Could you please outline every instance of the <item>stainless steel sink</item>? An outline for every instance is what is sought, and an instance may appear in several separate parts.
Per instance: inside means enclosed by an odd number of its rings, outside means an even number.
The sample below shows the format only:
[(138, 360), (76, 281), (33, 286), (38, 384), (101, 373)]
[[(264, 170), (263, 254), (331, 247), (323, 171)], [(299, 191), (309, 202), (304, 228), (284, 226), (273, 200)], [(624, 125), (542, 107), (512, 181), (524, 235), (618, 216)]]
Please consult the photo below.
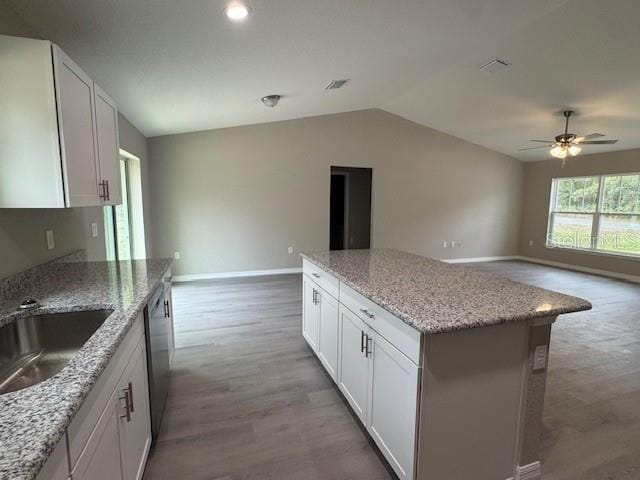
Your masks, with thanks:
[(102, 324), (112, 312), (110, 309), (90, 311), (40, 315), (35, 315), (20, 319), (0, 328), (0, 394), (16, 391), (36, 384), (53, 376), (63, 369), (76, 353)]

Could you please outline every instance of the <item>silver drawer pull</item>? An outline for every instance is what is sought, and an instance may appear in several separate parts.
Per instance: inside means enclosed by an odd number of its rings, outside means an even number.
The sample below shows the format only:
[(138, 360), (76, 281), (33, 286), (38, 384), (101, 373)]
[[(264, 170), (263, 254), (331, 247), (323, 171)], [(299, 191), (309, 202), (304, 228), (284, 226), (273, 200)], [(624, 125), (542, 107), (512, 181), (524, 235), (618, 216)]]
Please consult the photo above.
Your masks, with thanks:
[(360, 311), (366, 316), (371, 319), (373, 319), (375, 316), (375, 314), (371, 313), (365, 308), (360, 308)]
[(313, 272), (312, 275), (316, 278), (320, 278), (320, 275), (317, 273)]

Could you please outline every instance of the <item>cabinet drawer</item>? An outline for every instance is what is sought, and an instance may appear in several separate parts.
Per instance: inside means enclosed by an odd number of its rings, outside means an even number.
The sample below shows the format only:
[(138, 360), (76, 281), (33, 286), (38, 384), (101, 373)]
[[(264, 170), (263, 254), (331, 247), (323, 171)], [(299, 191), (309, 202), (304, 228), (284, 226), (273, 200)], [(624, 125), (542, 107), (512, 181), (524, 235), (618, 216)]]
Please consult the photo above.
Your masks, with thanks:
[(342, 283), (340, 287), (340, 303), (347, 307), (367, 324), (399, 350), (415, 364), (420, 366), (422, 362), (421, 351), (421, 333), (388, 312), (350, 287)]
[(303, 273), (305, 274), (310, 278), (320, 287), (335, 298), (338, 299), (340, 285), (340, 281), (322, 269), (305, 259), (303, 259)]

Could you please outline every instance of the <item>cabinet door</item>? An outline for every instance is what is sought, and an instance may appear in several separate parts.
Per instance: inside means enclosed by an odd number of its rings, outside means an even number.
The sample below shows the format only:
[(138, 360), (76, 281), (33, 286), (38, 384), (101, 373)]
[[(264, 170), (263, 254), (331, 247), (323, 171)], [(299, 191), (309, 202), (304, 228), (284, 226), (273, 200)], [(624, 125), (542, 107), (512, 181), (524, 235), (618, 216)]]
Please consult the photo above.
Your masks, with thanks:
[[(148, 381), (146, 362), (146, 352), (145, 343), (141, 342), (131, 359), (128, 367), (120, 383), (119, 390), (121, 396), (128, 396), (129, 400), (125, 403), (125, 415), (120, 415), (119, 422), (120, 444), (120, 454), (122, 461), (122, 472), (125, 480), (138, 480), (142, 477), (151, 442), (151, 430), (149, 404)], [(126, 415), (127, 402), (130, 415)]]
[(318, 348), (318, 355), (333, 380), (337, 382), (338, 343), (338, 331), (339, 309), (338, 301), (323, 290), (318, 288), (318, 292), (316, 296), (320, 310), (319, 323)]
[(172, 290), (172, 285), (170, 281), (165, 281), (165, 308), (167, 316), (167, 330), (168, 334), (169, 354), (169, 360), (170, 364), (171, 364), (175, 351), (175, 343), (174, 320), (173, 313)]
[(53, 51), (56, 98), (58, 112), (60, 141), (65, 188), (66, 204), (70, 207), (97, 206), (102, 204), (98, 192), (98, 181), (99, 173), (97, 169), (94, 112), (94, 89), (92, 80), (60, 49), (54, 45)]
[(99, 187), (105, 190), (102, 204), (109, 205), (122, 204), (122, 198), (120, 174), (119, 142), (118, 129), (118, 114), (115, 102), (103, 91), (98, 86), (94, 84), (96, 127), (97, 152), (99, 167), (100, 181), (104, 186)]
[(37, 476), (35, 480), (67, 480), (69, 478), (69, 464), (66, 433), (60, 440), (56, 447)]
[(413, 479), (415, 454), (416, 420), (418, 396), (419, 368), (398, 350), (378, 334), (372, 331), (370, 340), (371, 348), (369, 374), (369, 386), (367, 416), (367, 428), (372, 437), (393, 468), (400, 479)]
[(357, 415), (364, 424), (366, 420), (367, 396), (368, 366), (369, 362), (366, 356), (365, 343), (369, 329), (361, 319), (344, 306), (340, 306), (339, 313), (339, 352), (338, 385)]
[(303, 335), (314, 351), (317, 351), (318, 339), (319, 315), (319, 309), (316, 303), (317, 288), (313, 282), (303, 274)]
[(120, 410), (117, 398), (114, 396), (103, 413), (83, 452), (79, 458), (72, 475), (73, 480), (123, 480), (120, 453), (120, 442), (118, 426)]

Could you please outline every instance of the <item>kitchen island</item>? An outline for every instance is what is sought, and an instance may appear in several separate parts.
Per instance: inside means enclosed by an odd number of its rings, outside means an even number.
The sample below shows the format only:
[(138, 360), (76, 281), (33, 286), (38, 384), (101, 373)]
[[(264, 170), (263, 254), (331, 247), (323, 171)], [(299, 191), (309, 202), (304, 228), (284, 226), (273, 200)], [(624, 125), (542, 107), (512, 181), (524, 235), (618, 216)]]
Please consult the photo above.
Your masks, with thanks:
[(538, 451), (551, 327), (558, 315), (592, 308), (586, 300), (510, 281), (499, 276), (390, 249), (321, 252), (303, 255), (303, 335), (346, 400), (400, 479), (478, 480), (536, 479), (542, 477)]

